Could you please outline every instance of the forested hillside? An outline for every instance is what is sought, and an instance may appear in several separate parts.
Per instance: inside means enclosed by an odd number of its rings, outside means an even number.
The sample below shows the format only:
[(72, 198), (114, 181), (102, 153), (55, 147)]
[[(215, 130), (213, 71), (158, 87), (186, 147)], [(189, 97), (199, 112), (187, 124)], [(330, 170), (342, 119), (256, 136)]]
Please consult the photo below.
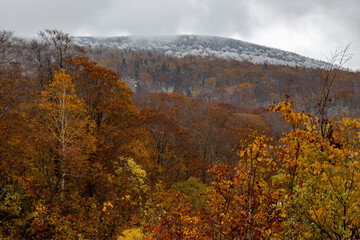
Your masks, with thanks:
[(142, 36), (133, 37), (129, 36), (125, 37), (76, 37), (72, 40), (78, 45), (86, 47), (105, 47), (117, 49), (122, 49), (143, 50), (155, 52), (159, 52), (171, 57), (199, 56), (203, 57), (224, 59), (229, 60), (248, 61), (257, 64), (289, 65), (294, 67), (297, 66), (317, 68), (323, 68), (329, 65), (328, 63), (306, 57), (290, 52), (284, 51), (234, 39), (221, 37), (192, 35), (177, 35), (175, 36)]
[(39, 33), (39, 38), (31, 41), (17, 38), (7, 31), (0, 32), (0, 238), (7, 239), (360, 239), (360, 168), (359, 73), (340, 70), (334, 67), (339, 56), (343, 61), (344, 53), (339, 52), (327, 69), (265, 64), (254, 64), (249, 62), (194, 56), (179, 58), (148, 50), (119, 49), (108, 47), (82, 47), (75, 44), (69, 35), (57, 30), (46, 30)]
[[(284, 65), (255, 64), (248, 62), (196, 56), (186, 56), (182, 58), (170, 57), (158, 52), (142, 50), (121, 49), (105, 47), (86, 47), (88, 57), (120, 74), (122, 80), (126, 82), (129, 87), (136, 92), (178, 92), (192, 98), (199, 98), (206, 102), (217, 100), (229, 103), (236, 106), (252, 108), (267, 107), (275, 101), (284, 100), (283, 95), (288, 94), (304, 107), (309, 113), (320, 99), (316, 99), (324, 86), (324, 81), (326, 77), (326, 70), (330, 70), (335, 67), (329, 63), (326, 68), (308, 68), (297, 66), (293, 67)], [(332, 103), (330, 107), (333, 114), (342, 114), (346, 112), (355, 115), (358, 111), (359, 93), (358, 93), (360, 73), (336, 70), (336, 79), (333, 83), (331, 93)]]

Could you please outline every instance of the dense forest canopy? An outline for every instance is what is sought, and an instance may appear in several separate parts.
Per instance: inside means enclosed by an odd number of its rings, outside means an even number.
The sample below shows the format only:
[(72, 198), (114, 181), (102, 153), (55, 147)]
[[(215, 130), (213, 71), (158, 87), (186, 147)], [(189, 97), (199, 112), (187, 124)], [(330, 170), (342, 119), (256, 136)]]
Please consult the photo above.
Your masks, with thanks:
[(335, 68), (336, 60), (346, 60), (346, 52), (339, 52), (328, 69), (318, 69), (265, 64), (255, 64), (244, 61), (213, 59), (199, 56), (171, 57), (159, 52), (103, 47), (81, 47), (74, 44), (70, 36), (58, 30), (40, 31), (38, 39), (27, 41), (13, 36), (12, 32), (0, 30), (0, 238), (9, 239), (354, 239), (360, 238), (360, 171), (359, 158), (360, 138), (359, 103), (360, 73), (345, 71)]

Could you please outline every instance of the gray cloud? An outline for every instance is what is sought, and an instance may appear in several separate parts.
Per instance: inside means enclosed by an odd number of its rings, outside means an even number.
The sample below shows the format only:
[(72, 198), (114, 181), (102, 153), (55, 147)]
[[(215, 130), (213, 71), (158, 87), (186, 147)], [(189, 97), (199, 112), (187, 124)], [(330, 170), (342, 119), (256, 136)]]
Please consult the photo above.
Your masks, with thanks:
[(294, 51), (307, 56), (324, 60), (328, 57), (331, 57), (331, 53), (340, 48), (344, 48), (348, 43), (352, 42), (350, 52), (354, 54), (353, 59), (347, 63), (347, 68), (360, 69), (360, 14), (360, 1), (354, 0), (305, 0), (297, 1), (275, 0), (271, 1), (261, 0), (256, 0), (252, 2), (252, 7), (257, 16), (255, 17), (258, 21), (250, 39), (253, 41), (259, 41), (264, 44), (287, 50)]
[(93, 35), (102, 36), (127, 35), (147, 35), (200, 34), (233, 37), (252, 42), (295, 52), (314, 58), (323, 59), (337, 48), (346, 46), (347, 42), (353, 42), (351, 50), (356, 56), (347, 66), (360, 69), (360, 0), (260, 0), (147, 0), (61, 0), (0, 0), (0, 29), (14, 30), (17, 35), (24, 36), (34, 36), (37, 32), (46, 28), (56, 28), (75, 35)]
[(110, 35), (119, 31), (137, 35), (160, 35), (186, 33), (217, 35), (229, 35), (236, 31), (245, 35), (251, 30), (251, 25), (248, 24), (250, 18), (246, 6), (243, 1), (233, 0), (224, 1), (210, 0), (200, 0), (196, 1), (186, 0), (151, 0), (133, 0), (131, 1), (114, 1), (112, 7), (100, 17), (102, 18), (89, 30), (101, 34)]
[(78, 1), (68, 0), (57, 1), (51, 0), (34, 0), (30, 1), (26, 0), (0, 0), (0, 28), (8, 30), (13, 30), (17, 35), (24, 36), (35, 36), (37, 32), (46, 28), (54, 28), (61, 29), (65, 32), (73, 33), (89, 24), (95, 18), (101, 14), (101, 10), (109, 6), (110, 1), (106, 0), (102, 0), (99, 8), (99, 1), (93, 0), (82, 0)]

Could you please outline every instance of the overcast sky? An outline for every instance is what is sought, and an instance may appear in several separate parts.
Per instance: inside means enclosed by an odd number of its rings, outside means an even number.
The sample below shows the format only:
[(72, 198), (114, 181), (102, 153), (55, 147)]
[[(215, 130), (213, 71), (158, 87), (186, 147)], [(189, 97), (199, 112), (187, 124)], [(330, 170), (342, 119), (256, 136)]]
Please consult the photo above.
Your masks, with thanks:
[(40, 30), (49, 29), (59, 29), (74, 36), (103, 36), (192, 34), (213, 35), (234, 38), (267, 46), (295, 52), (305, 56), (323, 60), (330, 56), (336, 49), (343, 48), (351, 42), (350, 52), (354, 56), (345, 66), (355, 69), (360, 69), (360, 0), (0, 0), (0, 30), (13, 30), (15, 35), (24, 37), (35, 36)]

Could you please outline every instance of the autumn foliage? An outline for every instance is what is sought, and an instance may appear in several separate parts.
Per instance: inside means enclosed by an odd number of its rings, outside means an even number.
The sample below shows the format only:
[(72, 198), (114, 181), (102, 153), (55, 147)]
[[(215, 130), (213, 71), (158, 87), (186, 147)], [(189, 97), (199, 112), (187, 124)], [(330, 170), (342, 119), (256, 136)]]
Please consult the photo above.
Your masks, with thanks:
[[(316, 71), (276, 66), (263, 66), (242, 62), (211, 60), (198, 57), (187, 57), (183, 59), (167, 59), (157, 53), (113, 51), (113, 57), (107, 49), (88, 50), (89, 55), (100, 60), (107, 67), (87, 58), (83, 49), (73, 44), (69, 36), (57, 30), (47, 30), (40, 34), (41, 40), (23, 44), (12, 39), (10, 31), (0, 34), (0, 46), (7, 50), (0, 64), (0, 238), (5, 239), (332, 239), (360, 239), (360, 170), (359, 165), (360, 135), (360, 120), (350, 115), (331, 115), (332, 100), (320, 98), (320, 104), (312, 105), (317, 98), (298, 94), (293, 101), (288, 95), (282, 96), (274, 87), (281, 78), (287, 79), (285, 88), (293, 93), (302, 87), (294, 83), (304, 81)], [(350, 102), (355, 100), (357, 95), (344, 87), (328, 93)], [(351, 83), (353, 74), (342, 72), (340, 80)], [(135, 83), (134, 93), (128, 86)], [(273, 90), (263, 92), (269, 85)], [(316, 106), (323, 106), (320, 112)]]

